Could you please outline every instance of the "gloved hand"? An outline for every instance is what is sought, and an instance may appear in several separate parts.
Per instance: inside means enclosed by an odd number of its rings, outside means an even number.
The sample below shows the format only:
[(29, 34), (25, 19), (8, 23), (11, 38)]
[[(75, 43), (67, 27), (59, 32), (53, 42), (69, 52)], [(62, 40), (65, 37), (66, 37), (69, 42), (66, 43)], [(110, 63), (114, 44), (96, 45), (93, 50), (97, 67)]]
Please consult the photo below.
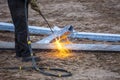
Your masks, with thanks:
[(40, 12), (40, 8), (37, 2), (37, 0), (30, 0), (30, 4), (32, 9), (38, 12)]

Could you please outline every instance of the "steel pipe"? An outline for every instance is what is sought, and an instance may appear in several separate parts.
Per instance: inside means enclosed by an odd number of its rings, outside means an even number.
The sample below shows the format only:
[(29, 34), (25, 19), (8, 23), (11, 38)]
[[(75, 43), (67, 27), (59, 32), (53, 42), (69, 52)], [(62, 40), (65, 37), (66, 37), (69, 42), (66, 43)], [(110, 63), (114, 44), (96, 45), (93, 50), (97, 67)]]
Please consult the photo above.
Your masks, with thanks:
[[(116, 42), (120, 41), (120, 34), (113, 34), (99, 33), (92, 33), (88, 32), (90, 33), (86, 32), (78, 32), (74, 31), (73, 33), (69, 35), (69, 37), (74, 38), (87, 39), (101, 41), (111, 41)], [(44, 34), (48, 35), (52, 34), (49, 28), (38, 27), (34, 26), (29, 26), (29, 32), (32, 34), (43, 34), (46, 35)], [(9, 31), (14, 31), (14, 27), (13, 24), (8, 23), (0, 22), (0, 30), (2, 31), (6, 31), (4, 30)], [(53, 31), (58, 31), (61, 29), (57, 28), (58, 29), (55, 28), (54, 27)]]
[[(100, 44), (69, 44), (65, 45), (66, 48), (70, 50), (77, 51), (111, 51), (120, 52), (120, 45), (114, 45)], [(45, 50), (49, 49), (47, 50), (52, 49), (57, 49), (57, 47), (52, 43), (44, 44), (38, 43), (40, 44), (36, 43), (32, 43), (31, 46), (32, 44), (32, 49), (35, 50), (41, 50), (41, 49)], [(0, 50), (14, 50), (15, 48), (15, 43), (13, 42), (1, 42), (0, 40)]]

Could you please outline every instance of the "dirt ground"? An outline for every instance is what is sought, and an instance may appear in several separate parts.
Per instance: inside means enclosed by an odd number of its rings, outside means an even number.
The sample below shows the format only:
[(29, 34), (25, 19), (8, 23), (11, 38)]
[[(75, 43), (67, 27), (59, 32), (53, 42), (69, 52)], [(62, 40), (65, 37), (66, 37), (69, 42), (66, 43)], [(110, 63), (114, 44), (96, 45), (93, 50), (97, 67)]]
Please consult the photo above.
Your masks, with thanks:
[[(110, 33), (120, 34), (120, 0), (37, 0), (39, 1), (41, 10), (51, 25), (56, 25), (61, 27), (69, 24), (73, 25), (75, 30), (78, 31), (89, 32)], [(31, 70), (27, 71), (25, 70), (19, 71), (21, 70), (0, 70), (0, 80), (120, 80), (120, 53), (118, 52), (81, 52), (83, 51), (77, 52), (71, 52), (75, 55), (74, 56), (63, 59), (55, 58), (49, 54), (53, 52), (52, 50), (51, 52), (45, 51), (34, 51), (34, 53), (41, 58), (41, 61), (36, 63), (40, 66), (44, 66), (63, 68), (68, 70), (72, 72), (73, 74), (71, 77), (59, 78), (47, 76), (41, 74), (35, 71)], [(21, 59), (17, 59), (13, 56), (15, 56), (15, 52), (14, 51), (6, 50), (0, 50), (0, 67), (13, 66), (27, 66), (31, 65), (31, 62), (21, 62)], [(0, 3), (0, 22), (12, 22), (7, 4), (7, 0), (1, 0)], [(29, 25), (43, 26), (47, 26), (43, 19), (34, 11), (30, 9), (29, 10)], [(0, 31), (0, 41), (14, 41), (14, 33), (8, 32)], [(96, 42), (87, 40), (75, 39), (71, 39), (72, 42), (77, 43), (102, 43), (106, 44), (111, 42)], [(38, 36), (32, 35), (32, 41), (36, 41), (43, 36)], [(110, 44), (117, 44), (120, 42), (114, 43), (116, 42)]]

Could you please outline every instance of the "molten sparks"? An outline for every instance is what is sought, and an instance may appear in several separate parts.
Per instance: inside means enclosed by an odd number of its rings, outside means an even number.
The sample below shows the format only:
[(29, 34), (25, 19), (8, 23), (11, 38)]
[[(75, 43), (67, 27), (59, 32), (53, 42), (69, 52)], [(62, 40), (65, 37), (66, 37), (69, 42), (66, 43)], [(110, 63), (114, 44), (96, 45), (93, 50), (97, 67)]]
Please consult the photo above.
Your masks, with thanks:
[(66, 44), (70, 44), (71, 43), (66, 37), (66, 41), (64, 42), (61, 41), (61, 39), (64, 39), (62, 38), (60, 39), (56, 39), (54, 45), (55, 43), (55, 47), (57, 47), (58, 51), (58, 53), (54, 53), (53, 55), (58, 58), (62, 58), (60, 59), (66, 58), (72, 56), (73, 56), (71, 52), (70, 53), (70, 49), (69, 51), (65, 46)]

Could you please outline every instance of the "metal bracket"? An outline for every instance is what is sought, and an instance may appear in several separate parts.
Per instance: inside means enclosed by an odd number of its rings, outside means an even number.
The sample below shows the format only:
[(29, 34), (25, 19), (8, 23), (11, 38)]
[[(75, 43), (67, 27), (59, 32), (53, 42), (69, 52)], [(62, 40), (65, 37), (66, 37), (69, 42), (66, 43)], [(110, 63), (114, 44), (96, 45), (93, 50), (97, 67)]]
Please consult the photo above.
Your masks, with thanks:
[(38, 43), (49, 43), (53, 41), (55, 39), (65, 35), (68, 36), (72, 31), (73, 33), (73, 27), (71, 25), (67, 25), (69, 26), (66, 26), (62, 29), (56, 32), (55, 32), (49, 36), (45, 38), (43, 38), (42, 40), (35, 42)]

